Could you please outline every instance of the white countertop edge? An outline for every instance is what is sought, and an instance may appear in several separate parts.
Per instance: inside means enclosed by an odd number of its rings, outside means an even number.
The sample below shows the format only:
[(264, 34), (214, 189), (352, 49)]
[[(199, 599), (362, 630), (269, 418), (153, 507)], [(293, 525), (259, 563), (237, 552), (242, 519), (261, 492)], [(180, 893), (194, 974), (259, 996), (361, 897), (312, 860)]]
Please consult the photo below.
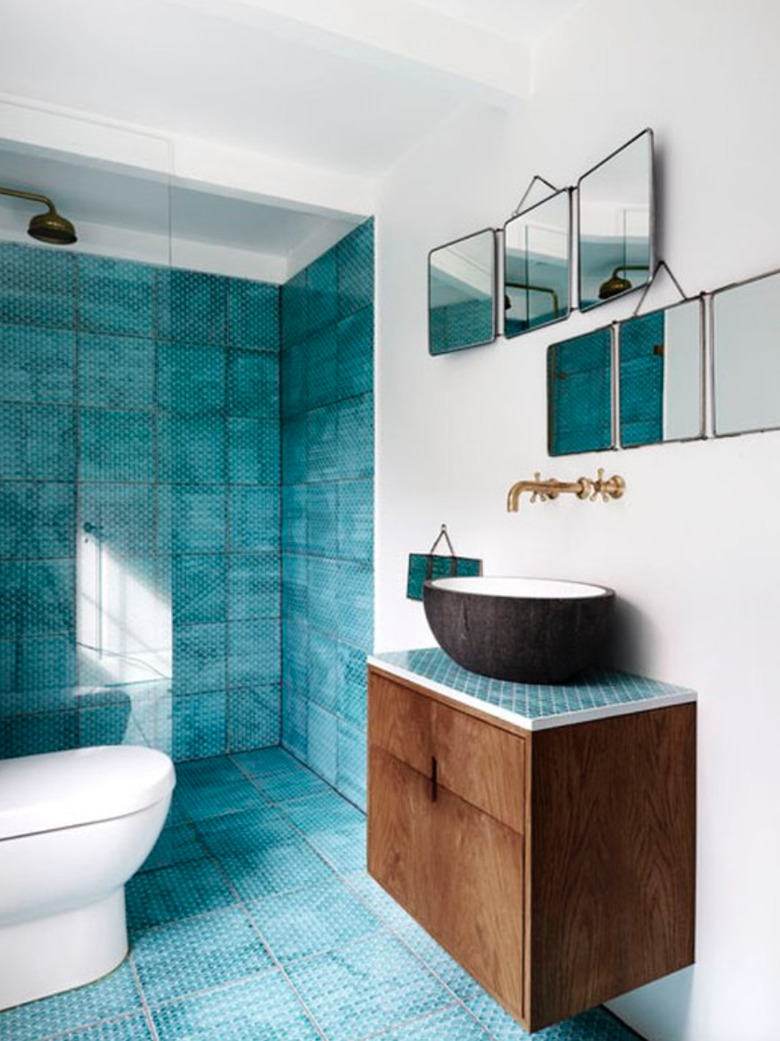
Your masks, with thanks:
[(419, 674), (369, 655), (367, 663), (397, 677), (427, 688), (452, 700), (477, 709), (530, 731), (539, 731), (599, 719), (647, 711), (675, 705), (696, 702), (697, 698), (696, 692), (691, 690), (681, 690), (635, 701), (623, 702), (540, 717), (530, 718), (429, 679)]

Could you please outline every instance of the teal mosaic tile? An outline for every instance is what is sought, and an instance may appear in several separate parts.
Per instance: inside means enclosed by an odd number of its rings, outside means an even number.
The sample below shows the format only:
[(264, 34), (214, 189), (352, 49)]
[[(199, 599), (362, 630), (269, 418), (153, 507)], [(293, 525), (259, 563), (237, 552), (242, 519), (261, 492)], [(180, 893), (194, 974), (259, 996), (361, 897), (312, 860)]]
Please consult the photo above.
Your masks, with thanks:
[(157, 274), (158, 312), (157, 336), (162, 339), (169, 339), (197, 344), (224, 345), (226, 341), (227, 323), (227, 291), (228, 279), (219, 276), (178, 269), (158, 269)]
[(172, 610), (174, 627), (194, 623), (224, 622), (227, 612), (227, 560), (224, 554), (192, 554), (174, 557), (172, 561)]
[(278, 535), (280, 520), (281, 498), (279, 489), (275, 486), (232, 486), (229, 490), (229, 533), (231, 549), (235, 551), (274, 552), (278, 549)]
[(290, 775), (302, 772), (306, 769), (297, 759), (280, 747), (271, 748), (252, 751), (231, 757), (242, 771), (252, 777), (263, 777), (276, 774), (285, 774)]
[(334, 870), (344, 875), (365, 870), (367, 861), (366, 844), (366, 828), (364, 822), (349, 825), (343, 824), (328, 830), (317, 831), (308, 836), (310, 843)]
[(307, 889), (269, 896), (249, 903), (248, 908), (250, 913), (275, 957), (284, 965), (301, 958), (309, 957), (375, 934), (383, 929), (383, 925), (345, 885), (334, 879), (326, 883)]
[[(178, 625), (173, 631), (173, 691), (180, 694), (225, 690), (225, 665), (227, 649), (227, 637), (224, 622), (193, 625)], [(219, 749), (211, 754), (218, 755)]]
[(228, 858), (238, 861), (250, 862), (259, 849), (278, 844), (286, 845), (295, 844), (299, 837), (292, 825), (263, 800), (256, 799), (255, 808), (228, 813), (196, 822), (196, 828), (200, 839), (209, 850), (221, 860)]
[(234, 898), (217, 867), (208, 860), (199, 860), (134, 875), (126, 885), (126, 894), (128, 925), (133, 935), (143, 929), (210, 911), (233, 906)]
[(75, 334), (71, 331), (12, 325), (0, 325), (0, 366), (3, 376), (0, 386), (0, 398), (8, 401), (34, 403), (73, 404), (75, 400)]
[(382, 1034), (382, 1041), (440, 1041), (445, 1038), (449, 1041), (494, 1041), (491, 1037), (474, 1019), (467, 1011), (460, 1007), (455, 1007), (420, 1018)]
[(671, 695), (692, 699), (692, 692), (685, 688), (618, 671), (596, 668), (591, 669), (566, 684), (552, 685), (519, 684), (482, 677), (461, 668), (439, 648), (423, 649), (377, 655), (377, 659), (414, 673), (425, 679), (441, 684), (532, 720), (566, 713), (642, 702), (649, 699)]
[(228, 694), (228, 725), (227, 748), (232, 753), (265, 745), (270, 746), (278, 744), (281, 734), (280, 691), (278, 682), (244, 689), (229, 689)]
[(234, 782), (242, 779), (240, 771), (232, 760), (222, 755), (197, 761), (182, 763), (176, 767), (176, 774), (179, 784), (186, 788), (202, 786), (218, 785), (223, 781)]
[(338, 410), (338, 426), (336, 467), (341, 478), (360, 478), (369, 477), (374, 473), (373, 404), (370, 394), (341, 403)]
[(337, 485), (338, 491), (337, 524), (337, 556), (368, 563), (373, 560), (373, 526), (374, 502), (373, 481), (369, 479), (339, 481)]
[(279, 683), (281, 671), (281, 637), (279, 619), (261, 619), (253, 621), (230, 622), (228, 633), (227, 666), (228, 686), (233, 687), (251, 687), (266, 686)]
[(365, 815), (332, 790), (328, 795), (311, 797), (287, 803), (281, 809), (284, 815), (290, 819), (295, 825), (308, 836), (355, 826), (365, 825)]
[(80, 405), (120, 409), (151, 409), (153, 405), (154, 367), (154, 344), (153, 340), (127, 336), (116, 336), (79, 332), (78, 394)]
[(336, 711), (342, 691), (340, 684), (341, 674), (339, 667), (339, 657), (340, 645), (328, 635), (312, 629), (309, 636), (308, 674), (306, 688), (311, 700), (320, 707), (331, 712)]
[(224, 483), (226, 472), (225, 445), (225, 422), (220, 416), (172, 414), (158, 416), (157, 426), (159, 450), (158, 479), (162, 482), (170, 482), (190, 485)]
[(274, 419), (279, 417), (279, 356), (275, 353), (231, 349), (228, 356), (227, 411), (229, 415)]
[(154, 299), (155, 269), (149, 265), (81, 254), (76, 254), (78, 272), (78, 304), (80, 325), (87, 330), (100, 333), (115, 333), (133, 337), (150, 338), (154, 330)]
[(227, 693), (223, 690), (207, 693), (189, 694), (178, 697), (174, 696), (172, 703), (172, 727), (173, 735), (171, 753), (173, 760), (198, 758), (212, 756), (224, 751), (226, 747), (227, 708), (226, 703)]
[[(237, 771), (234, 779), (219, 778), (208, 783), (187, 784), (183, 774), (178, 793), (178, 804), (183, 816), (197, 822), (205, 821), (211, 818), (246, 810), (259, 811), (267, 808), (267, 802), (253, 785)], [(203, 833), (199, 825), (199, 834)]]
[(467, 1006), (472, 1013), (497, 1041), (518, 1041), (531, 1037), (536, 1041), (636, 1041), (637, 1035), (601, 1008), (594, 1009), (530, 1035), (504, 1010), (485, 993), (481, 993), (467, 1002)]
[(265, 284), (247, 280), (230, 278), (228, 282), (228, 338), (231, 346), (273, 352), (278, 352), (280, 343), (280, 289), (277, 285)]
[(274, 963), (257, 936), (244, 912), (235, 907), (210, 912), (203, 915), (169, 923), (146, 931), (135, 937), (133, 945), (133, 957), (147, 1001), (151, 1004), (167, 1001), (194, 992), (208, 989), (256, 975), (273, 967)]
[(110, 974), (95, 982), (82, 987), (0, 1012), (0, 1041), (35, 1041), (53, 1034), (60, 1035), (94, 1024), (102, 1020), (141, 1009), (141, 1001), (129, 963), (125, 961)]
[(338, 282), (338, 301), (339, 317), (344, 317), (373, 303), (374, 289), (374, 241), (373, 220), (369, 219), (338, 243), (336, 247)]
[(350, 874), (347, 881), (349, 885), (371, 909), (373, 913), (390, 927), (397, 931), (410, 930), (417, 927), (416, 922), (364, 869)]
[(0, 729), (0, 758), (6, 758), (66, 750), (77, 746), (78, 726), (78, 717), (75, 709), (64, 711), (16, 714), (3, 717)]
[(123, 557), (132, 554), (152, 554), (155, 550), (155, 505), (154, 490), (151, 484), (125, 484), (108, 482), (94, 483), (82, 482), (79, 486), (78, 538), (80, 542), (97, 544), (114, 556)]
[(75, 258), (74, 254), (12, 243), (5, 243), (0, 246), (0, 322), (24, 323), (42, 327), (73, 328), (76, 319)]
[(173, 343), (159, 342), (156, 351), (156, 401), (159, 409), (165, 412), (192, 413), (204, 416), (222, 414), (225, 406), (226, 362), (224, 349), (216, 346), (203, 346), (187, 343)]
[(364, 727), (367, 719), (367, 676), (366, 651), (341, 642), (338, 645), (337, 667), (338, 671), (337, 689), (338, 695), (337, 712), (341, 718), (357, 727)]
[(475, 979), (467, 972), (420, 926), (411, 921), (406, 925), (401, 927), (400, 932), (401, 938), (423, 961), (430, 970), (463, 1002), (482, 994), (482, 989)]
[(226, 489), (219, 485), (206, 486), (161, 486), (157, 491), (158, 509), (158, 553), (195, 553), (224, 552), (226, 548)]
[(227, 558), (228, 598), (227, 616), (232, 621), (250, 620), (264, 618), (278, 618), (281, 613), (281, 560), (276, 552), (262, 553), (231, 553)]
[(284, 619), (306, 625), (308, 621), (308, 557), (286, 553), (282, 557), (282, 614)]
[(379, 935), (355, 943), (336, 951), (291, 964), (288, 969), (291, 979), (330, 1041), (347, 1041), (380, 1031), (403, 1019), (410, 1019), (444, 1007), (451, 1003), (451, 995), (394, 937)]
[(155, 1041), (145, 1015), (138, 1014), (125, 1016), (120, 1019), (102, 1022), (92, 1027), (62, 1036), (62, 1041)]
[(364, 811), (366, 806), (367, 762), (367, 741), (365, 727), (354, 727), (343, 719), (338, 720), (338, 769), (336, 786), (341, 793)]
[(116, 411), (99, 409), (82, 409), (80, 413), (79, 432), (80, 457), (79, 464), (79, 476), (82, 481), (151, 481), (154, 475), (154, 429), (151, 415), (140, 412)]
[(281, 287), (281, 340), (283, 348), (299, 342), (305, 338), (308, 325), (308, 269), (303, 269)]
[(52, 481), (73, 481), (76, 476), (76, 429), (75, 410), (69, 407), (14, 404), (0, 404), (0, 478)]
[(307, 269), (307, 332), (309, 336), (318, 330), (334, 325), (338, 317), (338, 288), (337, 249), (331, 249), (312, 262)]
[(207, 855), (206, 847), (201, 843), (195, 830), (188, 822), (169, 826), (164, 828), (155, 846), (139, 871), (151, 871), (166, 867), (184, 864), (191, 861), (205, 859)]
[(309, 578), (308, 601), (309, 624), (313, 627), (331, 633), (338, 628), (338, 618), (334, 618), (334, 608), (337, 615), (337, 598), (339, 582), (339, 564), (335, 561), (323, 559), (309, 558), (308, 567)]
[(283, 486), (282, 497), (282, 545), (285, 552), (292, 554), (305, 554), (307, 546), (307, 532), (308, 516), (307, 512), (308, 492), (306, 485)]
[(76, 649), (74, 635), (48, 635), (39, 637), (26, 636), (11, 640), (0, 641), (0, 690), (11, 691), (39, 691), (72, 687), (76, 681)]
[(263, 795), (273, 803), (315, 795), (325, 794), (333, 790), (312, 771), (300, 770), (291, 774), (273, 774), (266, 777), (255, 778), (255, 784)]
[(283, 683), (282, 688), (282, 745), (303, 759), (307, 757), (308, 715), (308, 701), (306, 697)]
[(308, 762), (312, 769), (330, 783), (335, 784), (337, 777), (337, 744), (338, 722), (336, 716), (322, 709), (313, 702), (310, 702), (308, 716)]
[(335, 402), (340, 396), (338, 382), (337, 349), (336, 325), (332, 325), (315, 333), (311, 333), (305, 343), (305, 357), (306, 399), (308, 409), (314, 409)]
[(308, 485), (307, 502), (307, 553), (311, 556), (320, 556), (335, 557), (337, 553), (337, 487), (335, 483)]
[(332, 876), (331, 870), (317, 854), (302, 840), (296, 840), (289, 843), (280, 843), (256, 849), (253, 854), (236, 858), (228, 856), (221, 858), (221, 864), (229, 880), (244, 901), (253, 900), (270, 894), (306, 888), (330, 880)]
[(308, 405), (307, 392), (307, 346), (304, 341), (291, 346), (283, 352), (281, 360), (281, 381), (280, 406), (283, 419), (287, 419), (305, 411)]
[(148, 746), (154, 740), (155, 714), (156, 705), (153, 701), (141, 706), (134, 706), (128, 697), (124, 704), (114, 704), (91, 708), (80, 706), (78, 712), (78, 747), (88, 747), (99, 745), (114, 745), (123, 744)]
[(76, 574), (75, 561), (59, 560), (26, 560), (0, 563), (0, 638), (11, 638), (24, 635), (29, 636), (57, 632), (72, 632), (75, 628), (75, 584)]
[(334, 480), (344, 476), (339, 467), (339, 452), (338, 425), (339, 409), (336, 405), (324, 407), (307, 413), (306, 435), (307, 445), (307, 473), (309, 481), (323, 481)]
[(280, 480), (281, 452), (279, 422), (271, 419), (257, 420), (232, 416), (227, 422), (228, 440), (228, 478), (232, 483), (277, 485)]
[(276, 971), (180, 1002), (155, 1008), (152, 1013), (160, 1041), (206, 1040), (237, 1041), (321, 1041), (321, 1036), (315, 1029), (280, 972)]
[(371, 393), (373, 389), (373, 362), (374, 316), (373, 307), (368, 306), (340, 321), (337, 327), (337, 375), (339, 398), (346, 398)]
[(76, 490), (74, 485), (63, 482), (42, 482), (2, 481), (0, 485), (0, 559), (14, 559), (75, 557), (75, 516)]
[(342, 561), (339, 566), (337, 579), (336, 602), (337, 628), (340, 640), (368, 650), (373, 647), (373, 570), (370, 565), (349, 561)]
[(309, 672), (309, 645), (310, 629), (305, 625), (300, 625), (289, 621), (284, 628), (284, 636), (282, 648), (283, 676), (283, 681), (302, 693), (307, 691), (307, 680)]

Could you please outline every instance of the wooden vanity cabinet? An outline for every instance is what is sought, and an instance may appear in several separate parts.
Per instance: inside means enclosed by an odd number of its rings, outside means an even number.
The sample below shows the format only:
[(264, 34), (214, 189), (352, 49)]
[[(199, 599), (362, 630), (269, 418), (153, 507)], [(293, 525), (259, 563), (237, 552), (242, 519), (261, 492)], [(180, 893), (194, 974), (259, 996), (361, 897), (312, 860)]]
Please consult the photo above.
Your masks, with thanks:
[(369, 671), (368, 862), (369, 873), (530, 1032), (577, 1013), (693, 962), (694, 935), (695, 704), (690, 703), (531, 732), (370, 666)]

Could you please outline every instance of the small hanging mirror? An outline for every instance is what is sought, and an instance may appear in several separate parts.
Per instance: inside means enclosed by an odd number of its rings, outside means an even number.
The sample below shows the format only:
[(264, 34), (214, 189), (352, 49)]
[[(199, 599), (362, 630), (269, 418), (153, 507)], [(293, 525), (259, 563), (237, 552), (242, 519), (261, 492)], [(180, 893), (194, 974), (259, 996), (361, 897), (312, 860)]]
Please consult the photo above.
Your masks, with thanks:
[(491, 229), (486, 229), (431, 250), (428, 257), (429, 287), (428, 313), (429, 319), (429, 354), (439, 355), (491, 342), (496, 337), (495, 303), (495, 232)]
[(504, 282), (505, 336), (510, 339), (535, 328), (568, 318), (570, 311), (571, 231), (571, 193), (568, 188), (554, 193), (533, 206), (521, 211), (504, 224)]
[(583, 312), (647, 284), (654, 266), (654, 216), (653, 131), (646, 129), (581, 177), (578, 183), (579, 305)]
[(613, 428), (612, 327), (605, 327), (549, 346), (548, 351), (548, 451), (551, 456), (555, 456), (610, 449), (614, 444)]

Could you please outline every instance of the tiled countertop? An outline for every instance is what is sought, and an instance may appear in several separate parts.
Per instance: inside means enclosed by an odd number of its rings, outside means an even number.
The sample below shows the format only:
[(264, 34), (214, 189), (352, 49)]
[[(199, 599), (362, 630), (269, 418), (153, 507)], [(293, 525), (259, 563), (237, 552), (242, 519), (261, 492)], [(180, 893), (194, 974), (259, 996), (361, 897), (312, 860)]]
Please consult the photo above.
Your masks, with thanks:
[(612, 716), (650, 710), (696, 700), (696, 692), (686, 688), (619, 671), (595, 668), (580, 674), (570, 683), (551, 685), (515, 683), (484, 677), (461, 668), (438, 647), (376, 654), (368, 658), (369, 664), (457, 701), (480, 709), (529, 730), (538, 730)]

